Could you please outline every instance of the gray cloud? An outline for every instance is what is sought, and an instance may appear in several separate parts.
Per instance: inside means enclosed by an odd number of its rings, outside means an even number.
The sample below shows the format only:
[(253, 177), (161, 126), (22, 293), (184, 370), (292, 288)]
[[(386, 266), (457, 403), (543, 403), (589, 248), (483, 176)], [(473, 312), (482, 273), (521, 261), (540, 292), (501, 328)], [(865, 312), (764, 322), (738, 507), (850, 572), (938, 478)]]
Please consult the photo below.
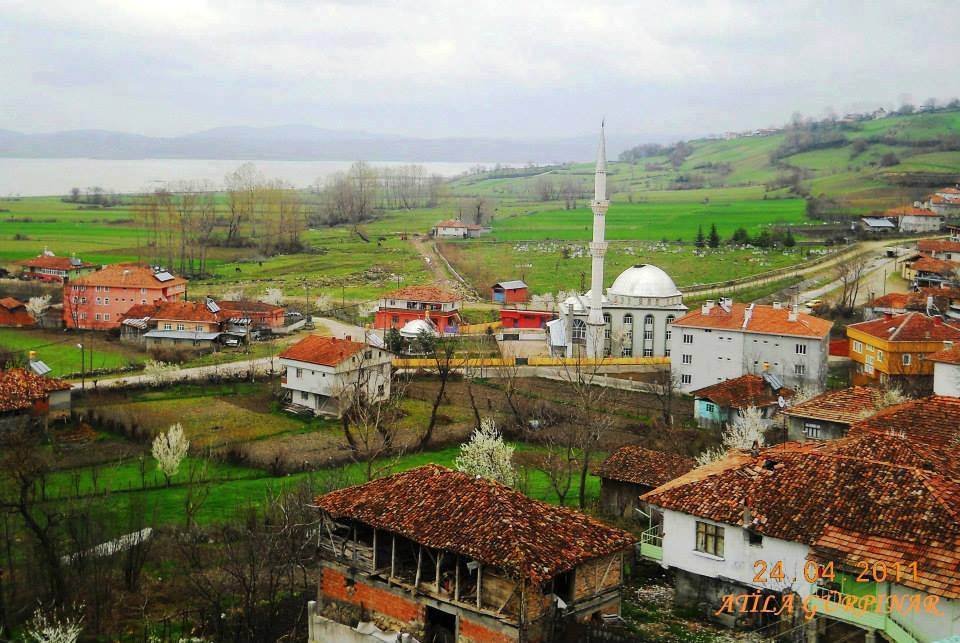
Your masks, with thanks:
[(0, 0), (0, 87), (0, 127), (31, 132), (78, 128), (102, 128), (153, 134), (177, 134), (220, 125), (297, 123), (421, 136), (565, 136), (590, 131), (601, 114), (619, 131), (654, 137), (714, 132), (783, 123), (794, 110), (810, 114), (898, 102), (902, 96), (948, 98), (960, 93), (954, 62), (960, 59), (960, 39), (935, 26), (952, 13), (953, 2), (760, 2), (708, 0), (704, 2), (551, 1), (535, 2), (418, 0), (393, 2), (227, 1), (26, 0)]

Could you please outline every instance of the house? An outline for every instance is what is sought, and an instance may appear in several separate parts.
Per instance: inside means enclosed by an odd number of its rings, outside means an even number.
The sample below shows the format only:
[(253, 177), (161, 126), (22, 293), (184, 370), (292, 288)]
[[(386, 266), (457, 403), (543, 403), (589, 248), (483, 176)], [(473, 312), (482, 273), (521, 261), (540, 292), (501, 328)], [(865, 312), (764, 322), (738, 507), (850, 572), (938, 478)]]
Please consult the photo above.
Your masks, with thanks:
[(310, 410), (316, 415), (326, 415), (340, 417), (344, 411), (361, 397), (369, 403), (384, 400), (390, 397), (391, 369), (391, 355), (384, 350), (351, 340), (315, 335), (310, 335), (290, 346), (279, 355), (279, 362), (285, 373), (280, 386), (288, 393), (291, 407)]
[(960, 262), (960, 240), (948, 239), (922, 239), (918, 241), (918, 249), (920, 253), (941, 260), (956, 262)]
[(548, 311), (525, 310), (506, 308), (501, 308), (499, 312), (501, 324), (504, 329), (525, 329), (529, 330), (538, 329), (546, 329), (547, 323), (557, 318), (557, 313)]
[[(843, 439), (828, 442), (790, 443), (752, 453), (733, 452), (720, 461), (695, 469), (640, 498), (663, 513), (663, 523), (641, 537), (641, 553), (672, 571), (678, 605), (688, 605), (719, 621), (744, 627), (803, 628), (806, 642), (835, 641), (824, 634), (849, 640), (927, 643), (960, 633), (960, 528), (955, 505), (960, 489), (957, 447), (934, 436), (914, 437), (906, 433), (915, 420), (916, 404), (909, 413), (896, 417), (895, 428), (879, 430), (869, 425)], [(755, 592), (774, 611), (782, 607), (781, 614), (744, 612), (728, 597)], [(914, 596), (918, 602), (937, 600), (939, 616), (902, 610), (896, 606)], [(953, 434), (960, 419), (960, 400), (954, 400), (945, 417), (937, 417), (937, 427), (952, 419)], [(916, 574), (870, 574), (879, 565), (922, 570)], [(867, 602), (881, 609), (851, 607), (849, 600)], [(925, 401), (940, 408), (942, 397)], [(660, 546), (643, 548), (643, 542), (660, 542)]]
[(776, 302), (770, 305), (736, 303), (728, 298), (716, 302), (709, 300), (700, 307), (673, 321), (671, 339), (671, 371), (681, 391), (688, 393), (725, 380), (735, 379), (743, 375), (767, 373), (777, 376), (784, 385), (794, 388), (804, 386), (818, 391), (823, 389), (826, 382), (831, 322), (799, 311), (796, 306), (789, 307)]
[(435, 465), (427, 465), (320, 496), (314, 503), (321, 515), (318, 543), (321, 552), (318, 604), (311, 616), (311, 643), (333, 640), (356, 624), (358, 614), (390, 632), (390, 641), (402, 630), (420, 641), (457, 641), (463, 643), (574, 640), (577, 624), (619, 614), (624, 555), (635, 545), (634, 536), (575, 511), (534, 500), (502, 484)]
[(458, 295), (444, 289), (433, 286), (408, 286), (381, 296), (375, 316), (375, 329), (386, 330), (391, 328), (400, 329), (412, 320), (425, 319), (433, 323), (441, 334), (456, 333), (461, 322), (460, 313), (460, 299)]
[(529, 297), (527, 284), (521, 280), (499, 281), (491, 287), (491, 296), (493, 303), (507, 304), (524, 303), (528, 301)]
[(21, 367), (0, 371), (0, 431), (26, 428), (36, 421), (44, 422), (49, 419), (58, 419), (69, 415), (71, 411), (71, 398), (72, 386), (69, 382), (53, 378), (43, 377)]
[[(212, 300), (208, 299), (202, 302), (194, 301), (169, 301), (156, 304), (148, 323), (153, 328), (143, 334), (146, 350), (155, 350), (161, 348), (181, 348), (193, 351), (215, 350), (222, 335), (223, 317), (221, 310)], [(127, 325), (127, 318), (121, 324)]]
[(686, 456), (649, 449), (636, 445), (627, 445), (618, 449), (604, 460), (593, 472), (601, 480), (601, 492), (600, 503), (603, 510), (610, 515), (632, 518), (638, 518), (636, 511), (646, 511), (646, 506), (641, 506), (638, 499), (642, 495), (692, 470), (696, 466), (695, 459)]
[(860, 228), (863, 232), (880, 235), (893, 233), (897, 231), (897, 224), (885, 217), (862, 217), (860, 220)]
[(250, 320), (250, 326), (254, 329), (271, 329), (280, 328), (285, 325), (285, 309), (282, 307), (258, 301), (252, 301), (242, 300), (238, 301), (226, 300), (218, 300), (216, 303), (219, 307), (225, 320), (242, 320), (246, 319)]
[(0, 299), (0, 327), (8, 327), (19, 328), (32, 327), (36, 325), (36, 321), (27, 310), (24, 303), (12, 297), (4, 297)]
[(21, 267), (20, 278), (38, 280), (50, 282), (63, 283), (94, 272), (101, 267), (97, 264), (83, 261), (75, 257), (59, 257), (47, 250), (36, 257), (16, 262)]
[(932, 210), (920, 207), (918, 203), (913, 206), (902, 206), (885, 211), (884, 216), (898, 220), (899, 230), (904, 233), (922, 233), (937, 232), (941, 230), (945, 221), (945, 217)]
[(925, 358), (942, 350), (945, 342), (960, 342), (960, 322), (945, 321), (940, 317), (931, 317), (918, 312), (909, 312), (902, 315), (891, 316), (849, 325), (846, 332), (849, 340), (853, 385), (873, 384), (894, 385), (910, 391), (928, 391), (932, 389), (933, 364)]
[(918, 290), (905, 293), (891, 293), (875, 298), (864, 307), (864, 318), (868, 321), (886, 315), (898, 315), (910, 311), (916, 311), (931, 315), (942, 313), (952, 316), (951, 311), (955, 305), (960, 309), (960, 288), (926, 287)]
[(904, 262), (902, 269), (903, 278), (913, 283), (915, 287), (951, 287), (957, 282), (957, 271), (960, 267), (960, 263), (934, 258), (924, 254), (913, 260)]
[(926, 204), (928, 208), (947, 217), (954, 217), (960, 214), (960, 190), (956, 187), (949, 187), (938, 190), (933, 194), (929, 196)]
[(933, 386), (934, 395), (956, 397), (960, 398), (960, 345), (949, 345), (945, 349), (929, 356), (928, 360), (934, 363)]
[(823, 440), (830, 440), (844, 437), (849, 431), (850, 425), (876, 412), (881, 405), (882, 391), (877, 387), (855, 386), (850, 388), (828, 391), (799, 404), (787, 407), (783, 412), (787, 419), (788, 441)]
[(749, 374), (707, 386), (690, 393), (694, 398), (694, 417), (701, 427), (723, 426), (739, 417), (743, 410), (751, 407), (760, 409), (764, 418), (772, 418), (795, 393), (791, 389), (786, 388), (778, 378), (768, 373), (760, 375)]
[(479, 237), (482, 234), (489, 232), (491, 228), (486, 228), (480, 225), (474, 224), (470, 224), (457, 220), (446, 220), (438, 223), (433, 230), (433, 235), (437, 238), (458, 238), (462, 239)]
[(119, 327), (124, 314), (135, 305), (182, 300), (186, 296), (187, 281), (157, 267), (134, 264), (115, 264), (98, 271), (72, 280), (64, 285), (64, 323), (69, 328), (107, 330)]

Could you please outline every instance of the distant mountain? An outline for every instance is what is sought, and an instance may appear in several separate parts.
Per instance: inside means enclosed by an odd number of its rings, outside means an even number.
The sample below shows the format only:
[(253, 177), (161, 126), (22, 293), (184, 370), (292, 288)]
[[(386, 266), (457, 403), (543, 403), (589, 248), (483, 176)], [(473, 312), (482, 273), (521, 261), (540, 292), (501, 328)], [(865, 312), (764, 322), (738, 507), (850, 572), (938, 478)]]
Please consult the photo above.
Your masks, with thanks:
[[(542, 163), (591, 160), (595, 154), (596, 136), (584, 136), (561, 139), (517, 140), (488, 138), (420, 138), (385, 135), (359, 131), (343, 131), (324, 129), (308, 125), (283, 125), (274, 127), (220, 127), (177, 137), (154, 137), (100, 130), (78, 130), (29, 135), (0, 129), (0, 157), (129, 159), (150, 158), (282, 160), (376, 161), (438, 162), (473, 162)], [(630, 140), (613, 137), (607, 144), (612, 155), (626, 148)]]

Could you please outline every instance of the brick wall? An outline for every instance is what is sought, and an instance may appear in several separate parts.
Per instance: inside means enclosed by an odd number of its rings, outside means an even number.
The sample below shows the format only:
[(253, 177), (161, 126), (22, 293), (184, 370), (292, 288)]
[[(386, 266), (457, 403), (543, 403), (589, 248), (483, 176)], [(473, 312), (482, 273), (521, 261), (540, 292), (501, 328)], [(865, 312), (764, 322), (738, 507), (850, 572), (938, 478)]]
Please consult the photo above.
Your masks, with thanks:
[(576, 600), (582, 600), (598, 594), (607, 589), (619, 586), (621, 582), (621, 569), (622, 565), (620, 552), (610, 556), (589, 561), (577, 567), (575, 575), (575, 590), (574, 595)]
[(364, 583), (359, 577), (352, 586), (348, 586), (347, 577), (335, 569), (323, 568), (320, 584), (320, 597), (336, 600), (356, 605), (398, 621), (403, 624), (419, 623), (423, 621), (422, 608), (413, 599), (388, 591), (373, 587)]
[(458, 643), (513, 643), (519, 639), (515, 632), (511, 635), (491, 630), (475, 622), (462, 618), (461, 617), (459, 627), (459, 638)]

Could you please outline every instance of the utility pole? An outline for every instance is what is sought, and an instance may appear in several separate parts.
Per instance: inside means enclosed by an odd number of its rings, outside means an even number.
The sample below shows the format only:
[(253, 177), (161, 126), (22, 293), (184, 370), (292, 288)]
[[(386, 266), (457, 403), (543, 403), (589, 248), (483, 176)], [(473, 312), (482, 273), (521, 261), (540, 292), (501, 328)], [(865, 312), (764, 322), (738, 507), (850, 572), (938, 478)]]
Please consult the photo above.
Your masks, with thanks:
[(83, 343), (77, 343), (76, 345), (81, 351), (81, 389), (85, 391), (85, 349)]

